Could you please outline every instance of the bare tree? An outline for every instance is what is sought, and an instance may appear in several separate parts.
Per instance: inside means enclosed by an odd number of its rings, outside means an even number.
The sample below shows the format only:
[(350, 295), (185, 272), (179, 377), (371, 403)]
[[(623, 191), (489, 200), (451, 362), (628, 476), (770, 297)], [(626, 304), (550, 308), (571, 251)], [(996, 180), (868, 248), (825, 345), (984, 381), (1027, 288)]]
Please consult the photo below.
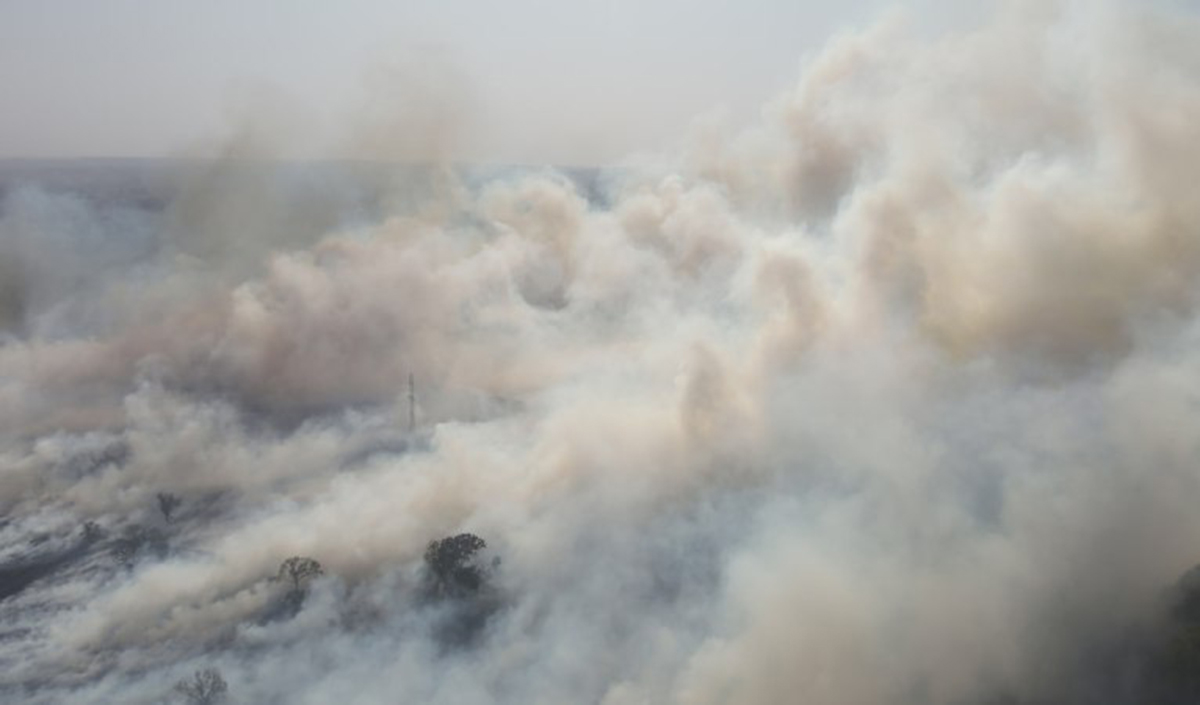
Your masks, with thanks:
[(180, 681), (174, 688), (186, 698), (189, 705), (215, 705), (226, 700), (228, 692), (228, 685), (217, 669), (209, 668), (195, 672), (193, 678)]
[(324, 573), (323, 569), (319, 562), (311, 558), (298, 556), (294, 556), (283, 561), (278, 572), (278, 579), (290, 581), (292, 591), (297, 592), (301, 591), (306, 587), (308, 582)]
[(159, 508), (166, 522), (170, 523), (172, 512), (181, 505), (182, 501), (178, 496), (170, 493), (161, 492), (156, 494)]

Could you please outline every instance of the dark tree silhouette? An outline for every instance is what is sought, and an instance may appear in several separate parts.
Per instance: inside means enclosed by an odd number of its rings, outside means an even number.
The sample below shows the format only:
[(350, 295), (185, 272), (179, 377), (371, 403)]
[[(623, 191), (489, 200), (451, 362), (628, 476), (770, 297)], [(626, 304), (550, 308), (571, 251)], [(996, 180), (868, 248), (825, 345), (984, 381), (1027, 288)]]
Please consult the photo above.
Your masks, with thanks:
[(85, 543), (90, 544), (95, 543), (104, 537), (104, 531), (96, 521), (86, 521), (83, 526), (83, 538)]
[(424, 553), (424, 557), (433, 593), (439, 596), (462, 596), (477, 593), (484, 585), (487, 575), (485, 567), (478, 564), (477, 557), (478, 552), (486, 547), (486, 542), (481, 538), (472, 534), (466, 533), (431, 542)]
[(287, 588), (280, 601), (274, 603), (269, 607), (265, 618), (269, 620), (290, 618), (298, 613), (307, 597), (309, 584), (315, 578), (325, 573), (319, 562), (309, 557), (293, 556), (282, 562), (275, 579), (285, 584)]
[(1200, 565), (1186, 572), (1167, 593), (1168, 603), (1168, 617), (1165, 631), (1161, 637), (1161, 646), (1151, 660), (1149, 671), (1154, 687), (1146, 700), (1169, 705), (1200, 702)]
[(168, 553), (167, 537), (160, 529), (135, 526), (126, 531), (123, 536), (115, 541), (112, 546), (113, 554), (119, 562), (130, 568), (138, 557), (145, 552), (149, 552), (161, 558)]
[(175, 686), (175, 690), (183, 695), (190, 705), (214, 705), (226, 701), (228, 690), (228, 686), (218, 670), (210, 668), (195, 672), (193, 678), (181, 681)]
[(181, 505), (182, 501), (177, 495), (161, 492), (156, 494), (159, 508), (166, 522), (170, 522), (172, 513)]
[(486, 542), (478, 536), (465, 533), (431, 542), (424, 553), (426, 598), (439, 605), (433, 628), (435, 636), (444, 649), (466, 648), (481, 638), (490, 619), (502, 605), (502, 596), (491, 583), (493, 572), (499, 564), (499, 558), (493, 558), (490, 564), (483, 562), (481, 552), (486, 546)]
[(291, 585), (291, 590), (295, 592), (302, 592), (309, 581), (324, 573), (323, 569), (319, 562), (312, 558), (297, 556), (284, 560), (278, 571), (278, 579), (289, 581)]

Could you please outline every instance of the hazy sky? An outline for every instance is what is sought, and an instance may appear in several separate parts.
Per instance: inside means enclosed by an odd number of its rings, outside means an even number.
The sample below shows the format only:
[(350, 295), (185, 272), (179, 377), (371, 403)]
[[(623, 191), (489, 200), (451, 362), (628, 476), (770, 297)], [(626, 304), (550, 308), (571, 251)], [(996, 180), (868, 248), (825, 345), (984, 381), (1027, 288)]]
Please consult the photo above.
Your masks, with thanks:
[(287, 135), (283, 151), (370, 154), (396, 112), (420, 129), (449, 127), (455, 151), (467, 157), (531, 160), (600, 161), (658, 145), (678, 134), (693, 116), (724, 106), (736, 118), (748, 115), (797, 76), (799, 61), (839, 28), (864, 26), (891, 4), (880, 0), (608, 0), (604, 2), (436, 0), (262, 1), (0, 0), (0, 156), (155, 156), (197, 151), (250, 122), (259, 135)]

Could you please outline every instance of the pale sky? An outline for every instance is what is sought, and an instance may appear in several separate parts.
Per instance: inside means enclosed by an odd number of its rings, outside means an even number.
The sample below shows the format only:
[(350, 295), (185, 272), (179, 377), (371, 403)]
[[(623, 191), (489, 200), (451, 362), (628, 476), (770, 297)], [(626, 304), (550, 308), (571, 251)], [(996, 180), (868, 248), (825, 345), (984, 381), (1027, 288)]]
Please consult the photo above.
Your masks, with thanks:
[[(588, 2), (557, 0), (341, 0), (0, 0), (0, 157), (157, 156), (202, 152), (233, 131), (265, 136), (281, 151), (329, 156), (388, 156), (412, 148), (411, 141), (447, 142), (459, 157), (519, 161), (602, 162), (676, 138), (696, 116), (724, 107), (735, 120), (752, 115), (764, 101), (796, 81), (801, 61), (837, 30), (867, 26), (893, 3), (877, 0), (615, 0)], [(385, 144), (395, 132), (407, 132), (401, 146)]]

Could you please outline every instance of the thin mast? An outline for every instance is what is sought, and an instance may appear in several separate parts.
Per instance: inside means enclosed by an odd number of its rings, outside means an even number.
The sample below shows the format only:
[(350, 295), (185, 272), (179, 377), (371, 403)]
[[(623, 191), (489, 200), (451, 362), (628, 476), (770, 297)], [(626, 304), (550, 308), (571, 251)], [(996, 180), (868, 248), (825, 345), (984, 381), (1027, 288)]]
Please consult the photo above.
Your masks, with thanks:
[(415, 431), (415, 390), (414, 377), (411, 372), (408, 377), (408, 381), (409, 391), (408, 395), (409, 407), (409, 428), (410, 432)]

